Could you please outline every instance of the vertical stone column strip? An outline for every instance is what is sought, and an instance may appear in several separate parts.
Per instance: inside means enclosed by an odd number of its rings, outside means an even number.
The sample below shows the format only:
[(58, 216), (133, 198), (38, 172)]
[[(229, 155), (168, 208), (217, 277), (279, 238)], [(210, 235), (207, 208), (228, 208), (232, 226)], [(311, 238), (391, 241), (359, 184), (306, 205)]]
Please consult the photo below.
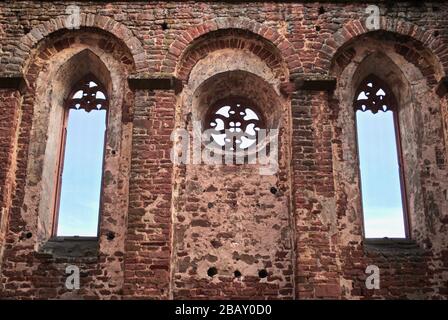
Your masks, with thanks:
[(337, 257), (338, 234), (332, 160), (332, 144), (331, 111), (329, 105), (329, 96), (336, 86), (336, 79), (319, 76), (301, 76), (293, 79), (295, 89), (292, 95), (292, 118), (293, 123), (292, 142), (293, 199), (296, 228), (296, 295), (296, 299), (319, 298), (340, 299), (340, 268)]
[(439, 82), (435, 90), (436, 90), (436, 94), (441, 98), (442, 115), (443, 121), (445, 145), (445, 151), (448, 152), (448, 76), (444, 76)]
[(6, 233), (8, 228), (9, 214), (12, 198), (12, 191), (14, 190), (15, 172), (16, 151), (18, 130), (20, 118), (21, 91), (25, 86), (25, 81), (21, 75), (15, 75), (11, 76), (0, 76), (0, 275), (1, 273)]
[[(436, 88), (436, 92), (441, 100), (441, 104), (443, 124), (444, 138), (446, 157), (448, 157), (448, 76), (444, 76), (439, 82)], [(436, 286), (440, 286), (440, 294), (443, 295), (448, 293), (448, 280), (442, 285), (443, 279), (447, 279), (448, 271), (448, 248), (445, 244), (445, 249), (441, 250), (440, 254), (438, 256), (439, 261), (434, 265), (439, 265), (443, 268), (437, 268), (433, 271), (435, 282), (440, 281)], [(441, 223), (448, 226), (448, 213), (445, 212), (441, 218)], [(446, 165), (443, 161), (444, 157), (439, 155), (438, 158), (439, 158), (438, 162), (443, 165)], [(445, 196), (445, 200), (448, 199), (448, 190), (444, 190)], [(439, 232), (442, 233), (443, 228), (439, 228)]]
[(130, 298), (169, 299), (170, 291), (171, 222), (172, 181), (173, 165), (170, 159), (170, 153), (172, 145), (170, 138), (174, 125), (176, 93), (180, 88), (180, 83), (174, 77), (138, 75), (129, 78), (130, 87), (135, 91), (135, 100), (133, 122), (132, 155), (130, 178), (129, 203), (126, 240), (125, 239), (124, 297)]

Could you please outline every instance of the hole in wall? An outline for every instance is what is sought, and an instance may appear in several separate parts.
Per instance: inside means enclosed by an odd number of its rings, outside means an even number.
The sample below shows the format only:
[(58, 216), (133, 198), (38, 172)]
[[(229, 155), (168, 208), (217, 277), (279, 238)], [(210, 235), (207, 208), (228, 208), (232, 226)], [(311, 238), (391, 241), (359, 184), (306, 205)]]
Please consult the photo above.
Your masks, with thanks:
[(264, 269), (263, 269), (259, 271), (258, 274), (259, 278), (266, 278), (268, 276), (268, 272)]
[(318, 14), (320, 15), (325, 13), (326, 12), (323, 6), (321, 6), (320, 8), (319, 6)]
[(207, 274), (210, 278), (211, 277), (215, 276), (218, 272), (216, 268), (217, 267), (212, 267), (208, 269)]
[(271, 187), (270, 190), (271, 193), (275, 195), (278, 191), (276, 187)]
[(161, 24), (160, 25), (162, 29), (163, 30), (167, 30), (169, 27), (168, 23), (164, 22)]
[(319, 32), (321, 29), (321, 27), (319, 26), (315, 26), (315, 30)]
[(210, 202), (208, 203), (208, 207), (209, 209), (213, 208), (214, 204)]
[(235, 278), (240, 278), (242, 275), (240, 271), (239, 270), (235, 270), (234, 274)]
[(26, 238), (29, 239), (32, 237), (32, 233), (31, 232), (27, 232), (25, 235)]
[(107, 234), (107, 239), (109, 240), (113, 240), (115, 237), (115, 233), (111, 231), (110, 230)]

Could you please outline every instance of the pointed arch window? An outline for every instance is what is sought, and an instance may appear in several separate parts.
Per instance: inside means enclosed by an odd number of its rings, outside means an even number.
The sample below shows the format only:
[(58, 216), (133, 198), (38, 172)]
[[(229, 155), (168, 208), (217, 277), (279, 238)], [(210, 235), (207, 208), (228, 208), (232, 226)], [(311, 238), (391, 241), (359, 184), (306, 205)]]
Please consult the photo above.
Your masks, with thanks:
[(99, 215), (101, 204), (102, 177), (104, 156), (108, 103), (106, 91), (102, 84), (93, 75), (89, 74), (76, 84), (65, 101), (64, 121), (59, 158), (57, 185), (57, 191), (55, 199), (55, 217), (53, 227), (53, 236), (78, 236), (97, 237), (98, 233)]
[(374, 75), (369, 75), (360, 85), (355, 95), (354, 107), (356, 114), (356, 122), (361, 184), (361, 190), (364, 225), (364, 237), (369, 238), (403, 238), (408, 237), (406, 196), (404, 178), (397, 105), (397, 101), (387, 84)]

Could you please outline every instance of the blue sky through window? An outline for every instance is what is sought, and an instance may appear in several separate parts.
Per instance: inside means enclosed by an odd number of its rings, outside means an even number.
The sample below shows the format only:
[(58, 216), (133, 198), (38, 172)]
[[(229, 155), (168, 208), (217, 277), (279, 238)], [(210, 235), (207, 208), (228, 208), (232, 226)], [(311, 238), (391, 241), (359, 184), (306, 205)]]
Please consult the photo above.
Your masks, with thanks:
[(362, 195), (365, 237), (370, 238), (396, 237), (401, 238), (405, 238), (403, 207), (401, 195), (401, 185), (400, 181), (396, 138), (394, 128), (394, 120), (392, 111), (384, 112), (380, 111), (374, 115), (370, 110), (364, 111), (356, 111), (357, 125), (358, 149), (359, 149)]
[(101, 186), (104, 144), (104, 137), (106, 126), (106, 110), (94, 110), (89, 113), (82, 109), (70, 109), (67, 131), (64, 166), (63, 171), (60, 202), (57, 235), (60, 236), (97, 236)]

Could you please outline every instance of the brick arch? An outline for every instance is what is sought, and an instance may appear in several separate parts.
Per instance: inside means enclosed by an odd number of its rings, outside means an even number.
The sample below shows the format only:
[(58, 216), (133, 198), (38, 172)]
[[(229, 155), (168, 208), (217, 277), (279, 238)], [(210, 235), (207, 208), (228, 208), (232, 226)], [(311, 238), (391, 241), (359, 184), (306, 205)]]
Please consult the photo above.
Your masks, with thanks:
[(177, 64), (176, 73), (177, 77), (183, 80), (187, 80), (192, 69), (198, 62), (209, 54), (218, 50), (226, 49), (243, 50), (256, 56), (268, 66), (272, 70), (276, 77), (282, 81), (286, 81), (289, 75), (280, 53), (275, 46), (261, 37), (249, 31), (238, 29), (223, 29), (221, 30), (213, 31), (205, 34), (196, 39), (194, 45), (186, 49), (182, 54)]
[[(133, 60), (132, 62), (135, 66), (135, 71), (143, 71), (146, 67), (146, 61), (143, 47), (139, 39), (134, 36), (131, 30), (124, 25), (109, 17), (91, 14), (80, 14), (80, 28), (96, 28), (111, 35), (115, 38), (122, 42), (124, 47), (128, 50)], [(41, 41), (55, 32), (65, 30), (69, 31), (74, 29), (67, 28), (67, 16), (61, 16), (42, 23), (34, 28), (20, 39), (20, 45), (15, 49), (14, 56), (17, 57), (15, 68), (18, 73), (22, 72), (27, 68), (30, 61), (32, 49), (37, 47)]]
[[(360, 36), (377, 42), (378, 43), (385, 43), (389, 46), (387, 50), (382, 49), (381, 52), (387, 55), (391, 53), (397, 54), (415, 66), (427, 80), (427, 84), (431, 87), (437, 86), (437, 75), (441, 76), (441, 71), (435, 69), (439, 64), (429, 50), (428, 50), (419, 42), (411, 37), (382, 30), (378, 30)], [(338, 50), (332, 61), (332, 65), (330, 69), (330, 74), (340, 74), (352, 61), (356, 53), (356, 47), (365, 45), (359, 42), (355, 40), (348, 43)]]
[[(215, 31), (228, 29), (231, 30), (244, 30), (259, 36), (274, 46), (288, 69), (290, 74), (302, 72), (302, 65), (299, 56), (291, 43), (282, 35), (272, 28), (247, 18), (217, 18), (184, 31), (178, 36), (170, 46), (168, 52), (163, 60), (161, 72), (166, 73), (175, 73), (181, 69), (182, 59), (185, 55), (196, 43), (198, 39), (207, 34)], [(183, 70), (181, 75), (185, 75), (185, 70)]]
[(42, 70), (49, 67), (49, 64), (53, 57), (64, 50), (76, 50), (76, 47), (82, 44), (87, 48), (92, 46), (92, 41), (96, 42), (94, 46), (111, 55), (123, 66), (128, 74), (132, 73), (135, 69), (135, 65), (131, 54), (127, 48), (117, 41), (116, 37), (108, 33), (102, 34), (94, 32), (85, 33), (82, 28), (80, 33), (53, 33), (49, 36), (43, 39), (39, 44), (38, 50), (30, 54), (29, 61), (22, 71), (27, 84), (29, 88), (34, 89), (37, 78)]
[(448, 58), (443, 58), (438, 55), (444, 50), (444, 45), (442, 41), (434, 38), (430, 31), (421, 28), (411, 23), (398, 19), (388, 19), (381, 17), (380, 29), (376, 30), (369, 30), (365, 27), (364, 20), (359, 19), (348, 22), (331, 37), (326, 40), (322, 47), (321, 56), (324, 64), (329, 71), (332, 64), (340, 52), (344, 49), (346, 45), (363, 35), (379, 31), (384, 31), (397, 34), (402, 36), (406, 36), (418, 43), (422, 48), (427, 50), (429, 54), (435, 58), (435, 63), (434, 67), (440, 76), (448, 74)]

